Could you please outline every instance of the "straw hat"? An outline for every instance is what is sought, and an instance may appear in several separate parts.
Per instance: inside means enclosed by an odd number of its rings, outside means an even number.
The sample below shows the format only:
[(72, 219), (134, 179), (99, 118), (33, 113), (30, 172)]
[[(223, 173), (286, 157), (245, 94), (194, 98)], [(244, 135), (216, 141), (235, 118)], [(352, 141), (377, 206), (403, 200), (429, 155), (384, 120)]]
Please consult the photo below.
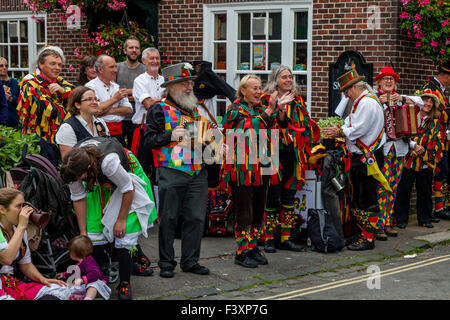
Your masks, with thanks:
[(421, 97), (429, 97), (433, 99), (435, 103), (435, 107), (438, 108), (440, 104), (440, 99), (436, 91), (432, 91), (431, 89), (426, 89), (419, 93), (420, 98)]

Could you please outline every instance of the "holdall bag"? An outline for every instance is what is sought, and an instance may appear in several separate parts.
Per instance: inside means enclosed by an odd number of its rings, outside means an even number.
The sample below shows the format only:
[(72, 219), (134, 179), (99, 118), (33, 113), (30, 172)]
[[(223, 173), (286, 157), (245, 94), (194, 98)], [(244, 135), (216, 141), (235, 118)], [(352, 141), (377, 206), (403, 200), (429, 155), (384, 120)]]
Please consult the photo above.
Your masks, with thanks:
[(345, 242), (344, 238), (339, 235), (334, 225), (333, 220), (330, 214), (326, 210), (322, 209), (309, 209), (308, 213), (307, 234), (310, 239), (313, 250), (326, 253), (332, 252), (339, 251), (345, 246)]

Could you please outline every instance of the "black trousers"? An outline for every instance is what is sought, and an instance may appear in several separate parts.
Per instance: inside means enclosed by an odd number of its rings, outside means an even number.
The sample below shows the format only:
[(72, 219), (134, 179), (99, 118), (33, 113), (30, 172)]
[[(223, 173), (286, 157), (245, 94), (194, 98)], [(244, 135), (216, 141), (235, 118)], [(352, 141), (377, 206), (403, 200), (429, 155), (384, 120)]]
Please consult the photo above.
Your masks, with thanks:
[(158, 209), (160, 222), (159, 223), (159, 260), (158, 264), (161, 269), (165, 268), (172, 269), (178, 264), (175, 260), (173, 244), (175, 235), (175, 230), (180, 216), (182, 216), (181, 239), (181, 254), (180, 267), (184, 270), (189, 269), (198, 262), (200, 254), (201, 240), (203, 235), (206, 211), (207, 194), (208, 190), (207, 171), (204, 167), (198, 175), (191, 176), (178, 170), (162, 167), (158, 167), (156, 171), (156, 178), (158, 183), (159, 205)]
[(130, 120), (123, 120), (122, 123), (122, 135), (125, 142), (125, 146), (128, 150), (132, 150), (131, 149), (133, 138), (134, 131), (136, 128), (136, 124), (135, 124)]
[[(380, 212), (377, 196), (377, 189), (379, 182), (371, 176), (367, 176), (367, 167), (360, 159), (362, 155), (360, 154), (353, 154), (351, 158), (351, 167), (350, 172), (353, 189), (353, 194), (352, 201), (359, 209), (371, 212)], [(383, 148), (381, 147), (374, 152), (375, 158), (380, 171), (384, 164), (384, 159)]]
[(428, 169), (424, 169), (417, 171), (405, 168), (402, 172), (401, 179), (397, 188), (397, 193), (394, 206), (394, 215), (397, 220), (397, 223), (407, 224), (408, 222), (410, 207), (410, 198), (414, 182), (415, 182), (417, 193), (417, 218), (419, 224), (430, 223), (431, 221), (432, 207), (433, 206), (432, 199), (432, 187), (433, 175), (432, 171)]

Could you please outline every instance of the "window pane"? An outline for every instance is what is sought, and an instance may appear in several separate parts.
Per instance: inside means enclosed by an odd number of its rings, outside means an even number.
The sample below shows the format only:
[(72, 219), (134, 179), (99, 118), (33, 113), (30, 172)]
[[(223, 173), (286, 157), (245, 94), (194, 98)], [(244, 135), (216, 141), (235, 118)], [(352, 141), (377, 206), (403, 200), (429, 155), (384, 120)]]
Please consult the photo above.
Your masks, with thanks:
[(0, 45), (0, 56), (6, 58), (8, 60), (9, 60), (8, 53), (8, 47), (4, 45)]
[(226, 101), (217, 101), (217, 115), (222, 117), (224, 116), (226, 112), (226, 108), (227, 104)]
[(308, 13), (306, 12), (297, 12), (295, 15), (295, 34), (294, 39), (307, 39), (308, 17)]
[(305, 75), (295, 75), (296, 83), (299, 88), (301, 92), (302, 97), (305, 101), (306, 103), (307, 99), (307, 76)]
[(299, 70), (306, 70), (307, 66), (307, 43), (294, 43), (294, 58), (293, 69), (298, 71)]
[(252, 31), (253, 39), (256, 40), (265, 40), (266, 38), (266, 20), (265, 15), (264, 13), (264, 17), (256, 17), (256, 13), (252, 20)]
[(2, 22), (0, 22), (0, 42), (3, 43), (7, 43), (8, 41), (8, 25), (6, 21)]
[(18, 46), (11, 46), (10, 49), (11, 57), (10, 55), (9, 67), (12, 68), (17, 68), (19, 67), (18, 56)]
[(18, 25), (17, 21), (13, 21), (15, 22), (9, 22), (9, 26), (8, 24), (9, 30), (9, 35), (10, 43), (17, 43), (18, 41)]
[(281, 43), (270, 43), (269, 46), (269, 66), (270, 70), (271, 70), (278, 65), (282, 64), (281, 63)]
[(28, 41), (28, 26), (27, 21), (21, 21), (20, 24), (20, 42), (23, 43), (27, 43)]
[(36, 30), (37, 42), (45, 42), (45, 21), (40, 21), (36, 23)]
[(252, 46), (253, 67), (254, 70), (266, 70), (266, 61), (267, 47), (265, 43), (253, 43)]
[(217, 40), (226, 40), (226, 14), (216, 14), (215, 17), (215, 35), (214, 39)]
[(23, 68), (27, 68), (28, 66), (28, 46), (21, 46), (20, 49), (20, 67)]
[(217, 69), (226, 69), (226, 44), (224, 43), (216, 43), (215, 46), (215, 61), (214, 68)]
[(238, 24), (238, 39), (241, 40), (250, 40), (250, 14), (246, 14), (239, 14)]
[(269, 40), (281, 40), (281, 13), (270, 13), (269, 16)]
[(238, 59), (237, 57), (238, 64), (237, 68), (240, 70), (249, 70), (250, 68), (250, 44), (248, 43), (238, 43)]

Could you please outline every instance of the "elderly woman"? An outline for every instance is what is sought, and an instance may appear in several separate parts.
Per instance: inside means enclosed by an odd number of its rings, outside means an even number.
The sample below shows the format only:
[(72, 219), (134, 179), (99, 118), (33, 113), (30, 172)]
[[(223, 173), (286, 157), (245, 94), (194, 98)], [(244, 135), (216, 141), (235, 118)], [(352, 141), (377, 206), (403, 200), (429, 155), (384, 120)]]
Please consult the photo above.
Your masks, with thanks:
[(270, 95), (277, 91), (279, 97), (285, 97), (287, 104), (279, 105), (279, 109), (286, 113), (287, 120), (290, 124), (289, 128), (280, 130), (279, 151), (280, 167), (281, 181), (272, 181), (269, 189), (265, 211), (265, 240), (264, 251), (269, 252), (275, 252), (274, 231), (277, 225), (277, 220), (281, 221), (281, 230), (280, 249), (295, 251), (303, 251), (302, 247), (290, 239), (296, 216), (294, 212), (294, 200), (296, 191), (302, 189), (307, 162), (307, 156), (314, 141), (311, 126), (312, 122), (305, 104), (295, 83), (295, 79), (290, 69), (283, 65), (274, 68), (269, 77), (260, 102), (267, 107), (270, 102)]
[(442, 156), (440, 124), (439, 117), (440, 115), (438, 107), (440, 102), (437, 92), (430, 89), (426, 89), (420, 93), (423, 103), (420, 112), (420, 126), (418, 131), (418, 135), (411, 139), (413, 145), (420, 145), (423, 151), (419, 153), (416, 148), (406, 155), (404, 169), (401, 179), (398, 185), (398, 190), (394, 208), (398, 228), (406, 228), (408, 221), (410, 205), (410, 198), (412, 187), (415, 181), (417, 192), (417, 218), (419, 226), (429, 228), (433, 228), (432, 212), (433, 208), (432, 191), (432, 187), (433, 175), (437, 165)]
[(83, 86), (89, 81), (97, 77), (97, 76), (94, 65), (97, 59), (93, 56), (88, 55), (83, 58), (80, 64), (80, 69), (79, 74), (77, 79), (78, 83), (78, 85)]
[[(70, 291), (64, 282), (56, 279), (48, 279), (41, 274), (34, 265), (31, 260), (30, 250), (28, 246), (27, 229), (29, 218), (33, 210), (31, 207), (24, 205), (24, 197), (21, 191), (11, 188), (2, 188), (0, 191), (0, 299), (28, 300), (55, 299), (67, 300), (70, 295)], [(33, 282), (21, 282), (15, 275), (15, 271), (18, 267), (21, 273)]]
[[(262, 144), (256, 139), (262, 137), (261, 130), (270, 129), (276, 116), (280, 122), (280, 126), (285, 125), (285, 112), (275, 110), (278, 92), (274, 92), (270, 97), (267, 108), (261, 104), (260, 99), (262, 92), (261, 80), (256, 75), (245, 75), (240, 83), (237, 92), (238, 99), (228, 107), (224, 119), (224, 127), (227, 131), (227, 143), (229, 151), (226, 161), (223, 167), (223, 180), (230, 185), (234, 202), (235, 218), (235, 237), (237, 244), (237, 252), (234, 263), (245, 267), (254, 268), (261, 264), (268, 264), (267, 260), (259, 251), (257, 243), (263, 232), (264, 212), (271, 171), (270, 163), (262, 163), (261, 158), (264, 151), (257, 146)], [(238, 136), (238, 143), (234, 143), (233, 134)], [(232, 141), (234, 146), (228, 145)], [(271, 135), (267, 134), (266, 139)]]
[(16, 108), (17, 108), (18, 98), (20, 94), (20, 88), (17, 80), (8, 76), (8, 61), (4, 58), (0, 56), (0, 79), (2, 83), (3, 81), (3, 86), (5, 91), (7, 103), (8, 103), (8, 107), (7, 126), (17, 128), (19, 123), (19, 119)]
[[(402, 171), (404, 164), (404, 158), (409, 151), (409, 139), (406, 138), (394, 139), (387, 137), (387, 142), (383, 145), (384, 159), (384, 164), (381, 170), (391, 187), (392, 191), (387, 190), (382, 188), (378, 188), (378, 194), (380, 206), (380, 210), (377, 225), (377, 229), (375, 233), (376, 239), (382, 241), (387, 240), (387, 236), (397, 236), (397, 231), (393, 229), (393, 221), (392, 217), (398, 184), (401, 178)], [(384, 67), (375, 78), (378, 92), (376, 93), (385, 110), (391, 105), (415, 104), (422, 107), (423, 103), (421, 98), (417, 96), (410, 96), (400, 95), (396, 90), (399, 77), (391, 67)], [(420, 144), (415, 144), (415, 151), (420, 154), (424, 151)]]
[(94, 117), (98, 110), (98, 100), (93, 90), (83, 86), (79, 86), (73, 90), (68, 100), (67, 109), (72, 116), (62, 123), (55, 137), (56, 142), (60, 149), (62, 159), (66, 153), (71, 150), (76, 143), (88, 137), (109, 135), (109, 131), (103, 119)]

